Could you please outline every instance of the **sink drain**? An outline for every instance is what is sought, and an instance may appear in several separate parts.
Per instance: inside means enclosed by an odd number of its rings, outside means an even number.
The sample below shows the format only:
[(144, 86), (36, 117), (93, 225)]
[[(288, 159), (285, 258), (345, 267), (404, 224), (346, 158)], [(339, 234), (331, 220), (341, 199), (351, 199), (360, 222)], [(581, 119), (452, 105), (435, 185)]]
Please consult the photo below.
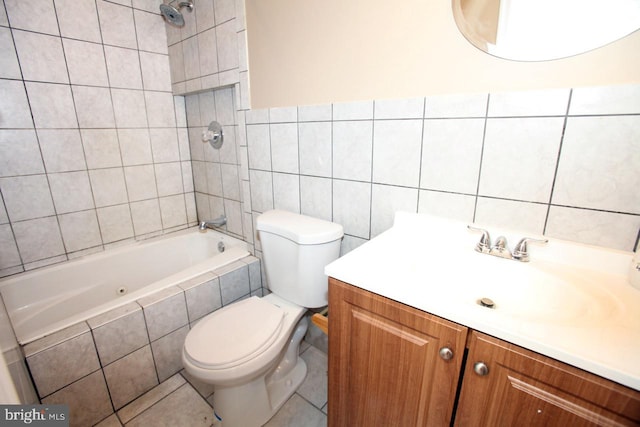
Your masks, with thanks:
[(225, 245), (224, 242), (220, 241), (218, 244), (218, 248), (219, 252), (224, 252), (226, 248), (225, 249)]
[(484, 307), (490, 308), (494, 308), (495, 307), (495, 303), (489, 298), (484, 297), (479, 300), (478, 299), (478, 304)]
[(119, 287), (116, 291), (117, 295), (120, 296), (125, 295), (128, 291), (126, 287)]

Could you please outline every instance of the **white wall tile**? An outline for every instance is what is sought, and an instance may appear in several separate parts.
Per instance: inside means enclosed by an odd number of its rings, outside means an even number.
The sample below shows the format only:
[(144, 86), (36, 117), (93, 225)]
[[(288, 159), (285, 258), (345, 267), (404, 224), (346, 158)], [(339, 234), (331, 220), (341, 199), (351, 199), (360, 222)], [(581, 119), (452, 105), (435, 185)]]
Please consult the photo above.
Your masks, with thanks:
[(78, 125), (70, 86), (44, 83), (27, 82), (26, 85), (35, 124), (37, 128), (77, 128)]
[(161, 217), (164, 229), (181, 225), (186, 224), (186, 211), (184, 197), (182, 194), (179, 195), (163, 197), (159, 198), (160, 203)]
[(449, 118), (480, 117), (486, 117), (488, 94), (457, 94), (455, 95), (450, 95), (430, 96), (426, 98), (425, 113), (425, 118)]
[(7, 26), (9, 25), (8, 21), (8, 17), (7, 17), (4, 5), (4, 0), (1, 0), (0, 3), (3, 7), (0, 7), (0, 25)]
[(110, 206), (127, 202), (127, 193), (125, 183), (124, 174), (122, 168), (111, 168), (107, 169), (89, 170), (91, 184), (94, 196), (96, 207)]
[(330, 221), (332, 220), (332, 180), (328, 178), (313, 177), (305, 176), (300, 176), (300, 213), (306, 215)]
[(177, 127), (187, 127), (186, 111), (185, 102), (185, 96), (174, 96), (174, 106), (176, 114), (176, 121)]
[(337, 103), (333, 104), (333, 120), (360, 120), (373, 119), (373, 101), (361, 101), (357, 102)]
[(89, 130), (83, 129), (81, 132), (87, 165), (89, 169), (114, 167), (122, 165), (116, 129), (99, 129)]
[(57, 17), (60, 28), (61, 36), (86, 41), (99, 43), (102, 41), (95, 2), (89, 1), (78, 2), (77, 0), (55, 0), (55, 5), (57, 12)]
[(129, 238), (133, 236), (133, 230), (130, 211), (128, 204), (122, 204), (120, 205), (105, 207), (97, 209), (97, 214), (103, 241), (105, 243), (109, 243)]
[(282, 172), (295, 173), (299, 173), (298, 156), (298, 126), (294, 123), (287, 123), (285, 124), (274, 124), (270, 125), (270, 137), (271, 145), (272, 167), (273, 171)]
[(147, 116), (145, 106), (145, 97), (142, 91), (129, 90), (123, 89), (111, 89), (116, 123), (118, 128), (134, 128), (147, 127)]
[(430, 214), (432, 215), (464, 221), (471, 223), (473, 222), (476, 196), (474, 196), (451, 193), (423, 190), (419, 190), (419, 196), (418, 213)]
[(45, 175), (29, 175), (27, 176), (9, 177), (0, 179), (0, 186), (8, 214), (11, 221), (20, 221), (52, 215), (55, 213), (47, 179)]
[(151, 144), (154, 162), (172, 162), (179, 161), (180, 157), (177, 136), (175, 129), (150, 129), (149, 132), (151, 139)]
[(565, 133), (552, 202), (556, 204), (571, 206), (640, 214), (640, 177), (638, 173), (640, 165), (640, 151), (637, 146), (640, 139), (640, 116), (619, 116), (617, 117), (573, 117), (568, 119)]
[(215, 25), (214, 0), (199, 0), (196, 6), (197, 7), (196, 14), (196, 29), (199, 33), (211, 28)]
[[(164, 21), (159, 17), (157, 13), (150, 13), (140, 10), (134, 9), (134, 17), (138, 46), (141, 51), (153, 52), (161, 54), (168, 54), (167, 41)], [(158, 4), (153, 12), (158, 12), (159, 6)]]
[(197, 38), (199, 49), (199, 57), (200, 71), (202, 75), (206, 75), (216, 73), (219, 71), (218, 62), (216, 30), (213, 28), (198, 34)]
[(235, 25), (234, 21), (228, 21), (215, 27), (216, 31), (217, 48), (218, 56), (218, 67), (220, 71), (233, 69), (237, 69), (239, 65), (237, 42), (237, 37)]
[(221, 165), (218, 163), (211, 163), (205, 162), (204, 167), (206, 176), (207, 186), (207, 192), (211, 195), (221, 197), (223, 197), (223, 192), (221, 170)]
[(13, 34), (22, 72), (25, 80), (58, 83), (69, 83), (69, 81), (61, 39), (58, 37), (24, 31), (14, 30)]
[(159, 203), (158, 199), (153, 199), (137, 202), (130, 203), (133, 224), (136, 235), (141, 235), (161, 230), (162, 226)]
[(412, 212), (417, 212), (418, 202), (418, 190), (410, 188), (373, 184), (372, 188), (371, 217), (371, 236), (372, 238), (392, 227), (395, 214), (397, 211)]
[(14, 43), (11, 35), (11, 31), (7, 28), (0, 28), (0, 51), (2, 54), (0, 57), (0, 78), (20, 79), (22, 76)]
[(83, 170), (87, 168), (79, 130), (75, 129), (70, 130), (46, 129), (37, 130), (40, 147), (46, 168), (48, 173)]
[(12, 27), (37, 32), (55, 35), (59, 34), (54, 5), (52, 0), (42, 0), (35, 2), (27, 2), (20, 0), (5, 0), (5, 4), (10, 22)]
[(280, 107), (278, 108), (269, 108), (269, 119), (270, 123), (280, 123), (297, 122), (297, 107)]
[(5, 101), (0, 104), (0, 128), (33, 128), (33, 123), (25, 89), (23, 82), (17, 81), (0, 79), (0, 93), (2, 93)]
[(122, 159), (123, 165), (127, 166), (152, 163), (152, 156), (150, 136), (150, 130), (146, 129), (119, 129), (117, 131)]
[[(168, 49), (170, 61), (170, 74), (172, 83), (184, 82), (185, 78), (185, 72), (184, 57), (182, 43), (177, 44), (169, 47)], [(174, 89), (173, 91), (175, 95), (176, 94), (180, 93), (179, 91)]]
[(563, 125), (563, 118), (523, 118), (521, 119), (490, 119), (487, 124), (479, 190), (480, 195), (539, 202), (549, 202)]
[(113, 111), (114, 111), (112, 103), (109, 89), (101, 87), (72, 86), (74, 100), (79, 126), (82, 128), (115, 128), (115, 123)]
[[(224, 88), (215, 91), (214, 94), (216, 109), (216, 119), (223, 125), (236, 125), (236, 109), (233, 97), (233, 88)], [(203, 125), (208, 125), (208, 123), (203, 123)]]
[(146, 108), (149, 127), (175, 127), (176, 125), (173, 97), (171, 93), (166, 92), (154, 92), (144, 91), (144, 97), (146, 104)]
[(250, 170), (251, 201), (253, 210), (259, 212), (265, 212), (274, 208), (273, 199), (273, 194), (272, 173), (258, 170)]
[(58, 216), (63, 239), (67, 252), (75, 252), (81, 250), (102, 245), (102, 240), (95, 210), (86, 210), (88, 211), (76, 212)]
[(236, 17), (236, 8), (234, 0), (218, 0), (214, 1), (215, 13), (216, 20), (218, 24), (225, 22)]
[(381, 183), (417, 187), (420, 179), (420, 154), (422, 138), (422, 120), (385, 121), (374, 121), (373, 164), (373, 181)]
[(332, 123), (333, 141), (333, 176), (336, 178), (369, 181), (371, 180), (372, 160), (373, 128), (373, 121), (345, 121)]
[(184, 71), (186, 80), (193, 79), (199, 77), (201, 74), (200, 69), (199, 58), (198, 37), (192, 37), (187, 39), (181, 43), (183, 48)]
[(51, 192), (56, 209), (57, 214), (62, 214), (95, 208), (88, 175), (86, 171), (79, 171), (77, 172), (69, 172), (49, 174), (48, 176)]
[(309, 122), (298, 124), (299, 137), (300, 169), (300, 174), (330, 177), (332, 172), (332, 157), (331, 122)]
[(45, 172), (40, 152), (38, 141), (34, 130), (0, 130), (0, 176), (7, 176), (37, 174)]
[(475, 194), (478, 184), (484, 134), (485, 119), (444, 119), (442, 120), (425, 120), (424, 125), (420, 187), (435, 190)]
[(254, 169), (271, 170), (271, 163), (270, 132), (269, 125), (247, 125), (247, 138), (248, 150), (249, 168)]
[(599, 87), (592, 87), (576, 88), (572, 90), (571, 104), (569, 111), (570, 115), (614, 114), (640, 114), (640, 85), (635, 85), (630, 85)]
[(2, 224), (0, 227), (0, 269), (3, 270), (12, 267), (21, 265), (21, 260), (11, 227), (9, 224)]
[(237, 126), (223, 126), (224, 138), (224, 142), (221, 148), (218, 150), (220, 158), (220, 162), (238, 165), (238, 158), (237, 151), (238, 145), (236, 136)]
[(137, 51), (118, 47), (108, 46), (104, 46), (104, 48), (110, 83), (111, 87), (116, 88), (142, 89), (142, 81), (140, 63)]
[(298, 106), (298, 119), (300, 122), (313, 121), (330, 121), (332, 118), (332, 108), (331, 104), (326, 104), (322, 105), (302, 106)]
[(137, 48), (137, 44), (135, 28), (133, 16), (133, 9), (101, 0), (97, 0), (99, 19), (102, 37), (104, 44), (135, 49)]
[(564, 116), (567, 112), (570, 89), (550, 89), (548, 90), (543, 90), (516, 92), (507, 92), (491, 94), (489, 102), (488, 115), (490, 117), (536, 116)]
[(345, 234), (347, 234), (366, 239), (370, 238), (371, 204), (371, 184), (369, 183), (346, 181), (334, 179), (333, 182), (333, 221), (343, 226)]
[(132, 202), (154, 198), (158, 197), (158, 192), (156, 188), (156, 178), (153, 165), (143, 165), (139, 166), (124, 167), (124, 173), (129, 201)]
[(182, 170), (179, 162), (173, 162), (171, 163), (163, 163), (155, 165), (155, 169), (157, 181), (158, 195), (161, 197), (172, 195), (180, 194), (184, 192), (182, 182)]
[(13, 228), (18, 248), (23, 262), (27, 263), (35, 261), (42, 260), (64, 254), (64, 248), (56, 217), (47, 217), (17, 222), (13, 224)]
[(154, 53), (140, 52), (140, 60), (142, 72), (144, 89), (171, 92), (171, 87), (169, 59), (167, 55), (158, 54)]
[(374, 119), (397, 119), (418, 118), (422, 118), (424, 114), (424, 108), (425, 102), (424, 98), (412, 98), (408, 99), (378, 100), (374, 101)]
[(238, 174), (238, 168), (236, 165), (226, 164), (221, 164), (221, 169), (223, 189), (223, 194), (226, 199), (230, 199), (240, 201), (240, 190)]
[(558, 238), (627, 251), (632, 251), (640, 228), (640, 217), (636, 215), (631, 215), (616, 213), (572, 208), (557, 206), (551, 206), (545, 234), (550, 237)]
[(108, 86), (108, 81), (103, 46), (99, 44), (73, 40), (69, 39), (62, 39), (66, 61), (71, 83), (78, 85), (103, 86)]
[[(548, 208), (546, 204), (541, 204), (525, 202), (479, 197), (477, 201), (476, 213), (474, 222), (482, 225), (499, 227), (514, 230), (528, 232), (537, 235), (543, 234), (547, 212)], [(518, 242), (511, 242), (512, 245)]]
[(296, 213), (300, 213), (300, 200), (299, 177), (298, 175), (278, 173), (273, 172), (274, 209), (279, 209)]

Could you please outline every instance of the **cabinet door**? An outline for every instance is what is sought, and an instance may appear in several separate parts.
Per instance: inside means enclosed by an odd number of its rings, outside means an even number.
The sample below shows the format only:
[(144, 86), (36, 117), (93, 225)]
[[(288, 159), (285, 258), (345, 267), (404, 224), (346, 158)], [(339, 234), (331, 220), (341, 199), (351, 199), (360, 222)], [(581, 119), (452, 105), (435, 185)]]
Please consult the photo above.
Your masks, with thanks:
[[(640, 393), (584, 371), (486, 335), (473, 331), (470, 335), (469, 348), (459, 402), (454, 425), (463, 427), (472, 426), (560, 426), (564, 427), (591, 426), (640, 426)], [(474, 371), (475, 364), (483, 362), (489, 370), (483, 376)]]
[[(329, 297), (329, 385), (328, 406), (329, 426), (449, 426), (463, 357), (467, 328), (330, 278)], [(451, 349), (451, 358), (447, 360), (439, 355), (442, 348)]]

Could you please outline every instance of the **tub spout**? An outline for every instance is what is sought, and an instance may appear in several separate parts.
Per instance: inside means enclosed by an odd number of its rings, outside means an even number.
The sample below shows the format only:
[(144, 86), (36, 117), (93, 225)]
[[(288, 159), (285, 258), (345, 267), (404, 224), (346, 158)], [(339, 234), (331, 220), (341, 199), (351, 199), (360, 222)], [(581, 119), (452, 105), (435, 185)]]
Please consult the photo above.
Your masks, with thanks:
[(199, 226), (199, 231), (202, 232), (206, 232), (208, 227), (209, 228), (219, 227), (226, 224), (227, 220), (225, 215), (221, 215), (221, 216), (215, 219), (211, 220), (202, 221)]

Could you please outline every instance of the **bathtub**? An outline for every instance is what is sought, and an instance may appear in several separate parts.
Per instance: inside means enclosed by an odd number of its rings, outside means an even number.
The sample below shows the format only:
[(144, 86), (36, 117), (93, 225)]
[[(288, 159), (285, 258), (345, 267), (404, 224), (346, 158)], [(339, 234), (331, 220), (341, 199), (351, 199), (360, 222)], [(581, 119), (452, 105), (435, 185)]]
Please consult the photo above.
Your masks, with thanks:
[(246, 243), (232, 237), (211, 230), (201, 234), (196, 227), (179, 232), (109, 250), (96, 254), (0, 280), (0, 290), (19, 343), (23, 345), (42, 337), (151, 294), (157, 291), (219, 268), (249, 255)]

